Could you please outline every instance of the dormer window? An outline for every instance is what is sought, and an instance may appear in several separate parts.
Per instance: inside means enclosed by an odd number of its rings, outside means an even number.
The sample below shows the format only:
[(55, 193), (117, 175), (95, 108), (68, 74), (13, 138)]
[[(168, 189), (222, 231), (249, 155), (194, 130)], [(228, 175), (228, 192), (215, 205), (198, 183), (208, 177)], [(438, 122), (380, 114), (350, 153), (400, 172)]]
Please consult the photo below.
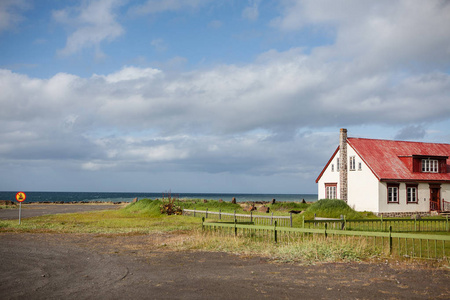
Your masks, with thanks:
[(438, 160), (434, 159), (422, 159), (422, 172), (431, 173), (437, 173), (439, 172), (438, 167)]

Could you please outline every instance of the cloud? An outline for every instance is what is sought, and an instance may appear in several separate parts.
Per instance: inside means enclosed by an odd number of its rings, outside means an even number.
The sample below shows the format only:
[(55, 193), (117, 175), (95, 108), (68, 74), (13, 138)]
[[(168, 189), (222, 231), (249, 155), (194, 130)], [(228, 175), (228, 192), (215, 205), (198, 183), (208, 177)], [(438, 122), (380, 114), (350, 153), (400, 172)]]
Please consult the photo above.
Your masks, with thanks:
[(259, 15), (259, 8), (260, 0), (253, 0), (249, 1), (249, 6), (244, 9), (242, 13), (242, 17), (251, 21), (255, 21), (258, 19)]
[(167, 46), (164, 40), (162, 39), (155, 39), (151, 41), (151, 45), (155, 50), (159, 52), (163, 52), (167, 50)]
[(22, 13), (27, 10), (31, 8), (30, 4), (23, 0), (4, 0), (0, 2), (0, 32), (5, 31), (12, 29), (14, 30), (17, 25), (24, 20)]
[(209, 0), (147, 0), (144, 4), (131, 7), (129, 11), (130, 14), (141, 15), (152, 14), (164, 12), (169, 11), (179, 11), (177, 10), (196, 8), (201, 6), (211, 1)]
[(422, 126), (418, 125), (411, 125), (401, 129), (396, 135), (395, 138), (397, 140), (419, 140), (423, 139), (426, 135), (426, 131)]
[(83, 2), (80, 7), (68, 8), (61, 10), (53, 11), (53, 17), (56, 22), (61, 23), (71, 28), (74, 27), (75, 29), (67, 38), (66, 46), (57, 52), (61, 55), (72, 55), (86, 48), (94, 47), (97, 57), (104, 56), (100, 49), (101, 43), (105, 41), (112, 41), (123, 34), (124, 30), (120, 24), (116, 20), (114, 10), (124, 4), (119, 0), (95, 0)]

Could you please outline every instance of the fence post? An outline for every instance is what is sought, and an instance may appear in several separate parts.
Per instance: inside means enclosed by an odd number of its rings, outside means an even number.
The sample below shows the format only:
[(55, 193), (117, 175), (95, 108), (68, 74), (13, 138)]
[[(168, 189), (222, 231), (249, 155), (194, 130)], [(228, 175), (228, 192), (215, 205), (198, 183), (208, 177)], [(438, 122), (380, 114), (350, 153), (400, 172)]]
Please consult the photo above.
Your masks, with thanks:
[(449, 231), (449, 223), (448, 214), (446, 217), (446, 231)]
[(235, 224), (234, 228), (235, 234), (235, 238), (237, 235), (237, 220), (235, 217), (234, 222), (234, 226)]
[(271, 221), (270, 225), (273, 225), (273, 211), (271, 214)]
[(194, 206), (194, 217), (196, 217), (196, 208)]
[(302, 228), (305, 228), (305, 217), (303, 214), (302, 219)]
[(291, 211), (290, 216), (290, 227), (293, 227), (292, 212)]
[(417, 214), (415, 214), (414, 221), (414, 229), (417, 233)]
[(347, 230), (346, 219), (346, 215), (344, 215), (344, 224), (343, 222), (344, 228), (342, 229)]
[(325, 223), (324, 230), (324, 234), (326, 239), (327, 237), (327, 229), (328, 225), (327, 227), (328, 223)]
[(277, 221), (275, 219), (274, 226), (274, 235), (275, 243), (277, 243), (277, 230), (276, 229), (277, 225)]
[(393, 247), (392, 238), (392, 226), (389, 226), (389, 254), (392, 254), (392, 245)]
[(219, 220), (221, 220), (221, 209), (219, 209)]
[(208, 208), (206, 208), (205, 218), (206, 217), (207, 219), (208, 215)]
[(252, 210), (251, 212), (250, 210), (251, 222), (253, 222), (252, 214)]
[(205, 218), (203, 216), (202, 219), (202, 231), (204, 231), (205, 230), (204, 225)]
[(381, 215), (381, 220), (380, 218), (381, 222), (381, 231), (384, 231), (383, 220), (383, 215)]

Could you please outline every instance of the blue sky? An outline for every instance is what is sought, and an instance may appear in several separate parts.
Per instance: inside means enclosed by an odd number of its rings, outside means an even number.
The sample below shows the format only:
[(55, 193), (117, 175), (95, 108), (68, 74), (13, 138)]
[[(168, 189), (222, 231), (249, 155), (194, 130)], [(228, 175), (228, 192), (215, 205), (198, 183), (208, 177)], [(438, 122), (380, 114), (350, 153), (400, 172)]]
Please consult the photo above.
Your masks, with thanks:
[(349, 136), (360, 137), (450, 143), (450, 3), (446, 1), (286, 1), (134, 0), (45, 1), (1, 0), (0, 5), (0, 160), (0, 190), (161, 192), (170, 189), (175, 192), (317, 193), (315, 179), (337, 146), (340, 127), (348, 128)]

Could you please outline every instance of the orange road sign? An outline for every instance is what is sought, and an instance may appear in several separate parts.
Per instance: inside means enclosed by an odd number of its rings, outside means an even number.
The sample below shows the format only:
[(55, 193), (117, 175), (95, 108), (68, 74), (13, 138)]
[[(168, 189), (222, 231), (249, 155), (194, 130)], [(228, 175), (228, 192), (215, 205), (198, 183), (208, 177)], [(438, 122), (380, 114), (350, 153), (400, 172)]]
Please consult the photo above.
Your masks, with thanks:
[(16, 200), (19, 202), (23, 202), (26, 198), (26, 194), (23, 192), (18, 192), (16, 195)]

